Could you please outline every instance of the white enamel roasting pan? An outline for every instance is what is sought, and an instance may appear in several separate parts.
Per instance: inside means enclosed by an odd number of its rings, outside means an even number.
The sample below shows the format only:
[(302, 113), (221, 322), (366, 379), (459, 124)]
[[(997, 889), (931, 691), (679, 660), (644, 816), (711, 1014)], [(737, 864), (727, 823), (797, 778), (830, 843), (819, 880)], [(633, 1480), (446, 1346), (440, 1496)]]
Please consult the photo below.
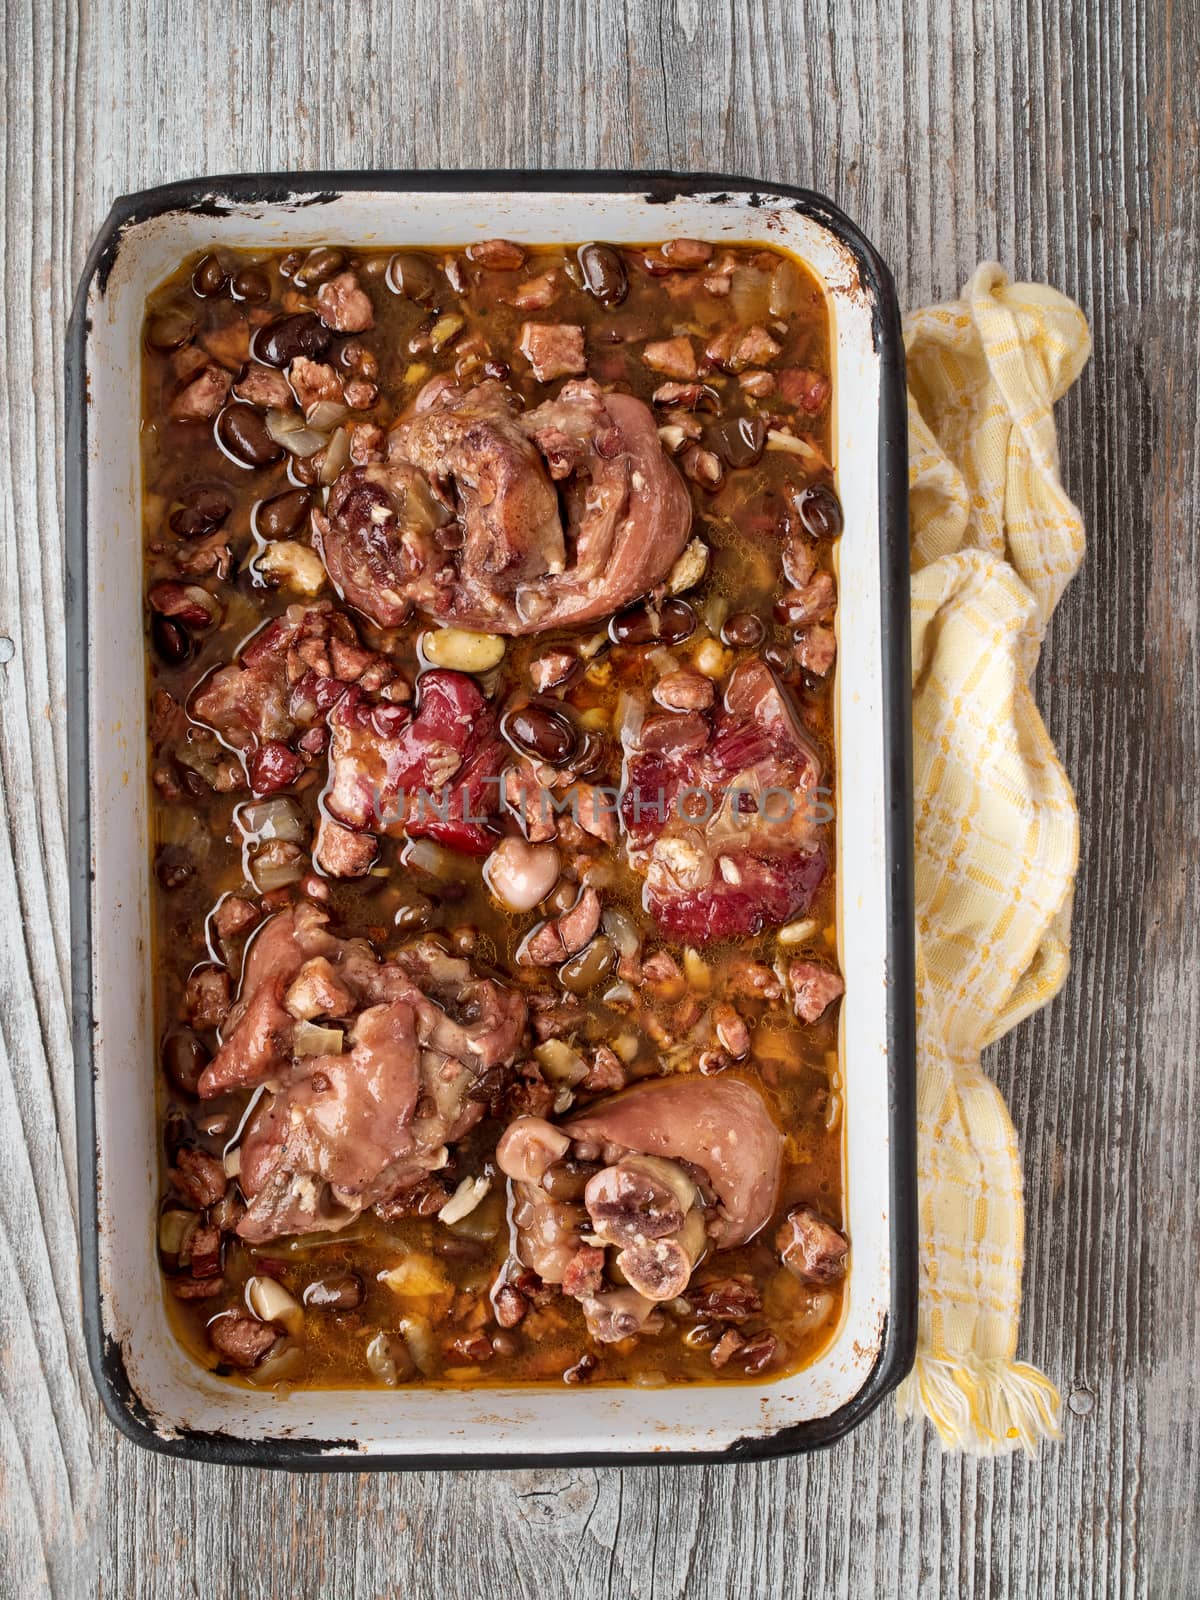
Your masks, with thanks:
[[(67, 352), (70, 828), (73, 974), (85, 1321), (93, 1373), (108, 1414), (131, 1438), (150, 1448), (210, 1461), (323, 1469), (766, 1457), (826, 1444), (860, 1421), (901, 1378), (912, 1360), (916, 1305), (907, 522), (903, 360), (893, 283), (872, 248), (833, 203), (806, 191), (724, 177), (618, 173), (427, 172), (242, 176), (177, 184), (118, 200), (92, 250), (77, 297)], [(676, 1389), (560, 1388), (295, 1392), (284, 1398), (227, 1383), (200, 1370), (176, 1343), (167, 1322), (153, 1241), (158, 1189), (155, 1033), (151, 996), (139, 465), (140, 331), (145, 297), (188, 253), (212, 247), (283, 247), (342, 241), (368, 246), (461, 244), (496, 235), (537, 243), (644, 242), (679, 236), (782, 246), (803, 257), (826, 287), (834, 323), (835, 462), (847, 529), (840, 543), (837, 675), (839, 944), (847, 991), (841, 1014), (847, 1214), (852, 1253), (844, 1319), (826, 1351), (802, 1372), (773, 1382)]]

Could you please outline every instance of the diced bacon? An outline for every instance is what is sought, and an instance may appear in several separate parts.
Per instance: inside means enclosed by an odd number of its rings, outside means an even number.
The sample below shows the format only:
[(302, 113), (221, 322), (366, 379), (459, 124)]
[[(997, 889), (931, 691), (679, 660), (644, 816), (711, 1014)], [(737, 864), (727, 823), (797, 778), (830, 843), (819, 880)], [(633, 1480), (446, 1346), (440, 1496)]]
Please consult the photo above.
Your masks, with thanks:
[(605, 1255), (603, 1249), (583, 1244), (567, 1264), (562, 1276), (562, 1292), (566, 1295), (576, 1297), (597, 1293), (602, 1286)]
[(467, 247), (467, 258), (475, 264), (490, 270), (517, 270), (525, 263), (526, 253), (522, 246), (512, 241), (497, 238), (477, 242)]
[(339, 274), (322, 285), (317, 294), (317, 311), (322, 321), (339, 333), (359, 333), (374, 327), (374, 314), (370, 298), (362, 288), (355, 272), (347, 271)]
[(777, 376), (779, 394), (785, 403), (809, 415), (816, 415), (824, 409), (830, 396), (831, 386), (829, 377), (806, 367), (782, 370)]
[(296, 402), (292, 389), (283, 373), (277, 369), (257, 363), (251, 363), (233, 386), (233, 394), (239, 400), (264, 409), (290, 410)]
[(214, 417), (224, 404), (229, 391), (231, 380), (230, 373), (220, 366), (213, 364), (204, 366), (175, 395), (167, 408), (171, 418), (178, 421), (207, 421)]
[(313, 405), (323, 401), (341, 402), (344, 398), (343, 382), (332, 367), (301, 355), (293, 360), (289, 369), (289, 379), (297, 401), (306, 414)]
[(797, 1016), (802, 1022), (809, 1023), (816, 1021), (833, 1001), (844, 993), (845, 986), (842, 977), (834, 971), (811, 962), (798, 961), (788, 964), (788, 978), (792, 993), (793, 1007)]
[(643, 349), (642, 358), (646, 366), (670, 378), (684, 382), (696, 379), (698, 367), (695, 352), (689, 337), (681, 335), (668, 340), (650, 342)]
[(784, 1265), (803, 1282), (823, 1285), (844, 1277), (849, 1244), (845, 1234), (824, 1220), (811, 1206), (803, 1205), (794, 1208), (777, 1231), (775, 1242)]
[(594, 888), (586, 886), (574, 905), (562, 914), (546, 922), (527, 939), (518, 954), (518, 960), (528, 964), (543, 966), (556, 965), (583, 949), (593, 937), (599, 925), (601, 913), (600, 900)]
[(545, 309), (552, 304), (558, 293), (558, 275), (556, 271), (550, 270), (538, 276), (525, 280), (507, 299), (509, 304), (520, 310), (528, 311)]
[(361, 877), (370, 869), (378, 852), (377, 841), (373, 833), (351, 830), (328, 817), (322, 817), (318, 828), (314, 850), (314, 858), (326, 873), (334, 877)]
[(737, 344), (731, 365), (733, 372), (739, 372), (751, 367), (765, 367), (781, 353), (781, 346), (765, 329), (755, 324), (742, 337)]
[(518, 347), (528, 360), (538, 382), (547, 382), (561, 376), (579, 375), (586, 371), (586, 359), (583, 326), (568, 324), (553, 324), (526, 322), (522, 328)]
[(801, 630), (794, 647), (794, 657), (798, 665), (820, 677), (826, 676), (834, 664), (837, 652), (836, 637), (833, 629), (823, 624), (815, 624)]

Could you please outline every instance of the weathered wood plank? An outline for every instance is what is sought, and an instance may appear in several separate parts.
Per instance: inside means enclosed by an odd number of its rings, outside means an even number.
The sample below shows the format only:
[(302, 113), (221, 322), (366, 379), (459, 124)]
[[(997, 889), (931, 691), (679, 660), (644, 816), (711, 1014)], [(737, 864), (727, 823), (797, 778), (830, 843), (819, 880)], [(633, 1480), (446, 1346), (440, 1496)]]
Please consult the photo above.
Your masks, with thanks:
[[(1068, 0), (1010, 0), (1010, 5), (888, 0), (878, 8), (743, 1), (365, 0), (344, 8), (258, 0), (227, 8), (128, 0), (78, 10), (61, 0), (17, 0), (5, 13), (0, 70), (9, 87), (0, 286), (3, 331), (0, 634), (15, 646), (0, 672), (0, 1253), (7, 1292), (0, 1299), (0, 1592), (170, 1596), (381, 1595), (1186, 1594), (1194, 1581), (1200, 1240), (1196, 1222), (1200, 900), (1191, 868), (1197, 849), (1197, 259), (1197, 19), (1194, 5), (1085, 7)], [(285, 1477), (199, 1468), (140, 1455), (100, 1422), (84, 1368), (78, 1324), (67, 984), (60, 460), (61, 341), (71, 289), (90, 237), (114, 194), (193, 173), (240, 168), (438, 165), (657, 165), (742, 171), (810, 183), (842, 200), (892, 260), (907, 304), (951, 294), (981, 255), (1066, 288), (1089, 310), (1097, 354), (1061, 413), (1064, 475), (1087, 514), (1092, 554), (1052, 626), (1040, 674), (1041, 697), (1085, 809), (1075, 968), (1064, 997), (993, 1052), (1024, 1140), (1029, 1211), (1025, 1351), (1075, 1397), (1062, 1445), (1032, 1462), (945, 1459), (929, 1436), (881, 1416), (828, 1455), (777, 1466), (390, 1477)]]

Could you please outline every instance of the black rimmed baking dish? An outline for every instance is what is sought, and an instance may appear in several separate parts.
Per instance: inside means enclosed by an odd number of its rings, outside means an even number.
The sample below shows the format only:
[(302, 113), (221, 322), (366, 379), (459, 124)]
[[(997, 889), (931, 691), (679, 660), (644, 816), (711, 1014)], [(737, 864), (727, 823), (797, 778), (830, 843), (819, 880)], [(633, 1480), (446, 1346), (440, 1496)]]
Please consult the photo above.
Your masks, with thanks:
[[(73, 984), (85, 1321), (92, 1368), (108, 1414), (138, 1444), (197, 1459), (303, 1469), (441, 1467), (764, 1458), (833, 1442), (870, 1412), (909, 1369), (916, 1339), (916, 1245), (907, 469), (903, 357), (894, 285), (875, 251), (838, 207), (811, 191), (723, 176), (622, 173), (417, 172), (230, 176), (170, 185), (118, 200), (92, 249), (75, 302), (67, 349), (69, 718)], [(768, 1384), (645, 1389), (525, 1388), (296, 1391), (286, 1399), (222, 1382), (193, 1364), (168, 1327), (152, 1236), (157, 1194), (154, 1025), (149, 981), (147, 804), (139, 495), (140, 331), (145, 295), (190, 252), (214, 246), (275, 248), (337, 240), (372, 246), (461, 244), (498, 235), (539, 243), (696, 237), (779, 246), (802, 256), (826, 287), (834, 323), (835, 452), (847, 529), (840, 548), (839, 666), (837, 670), (839, 943), (848, 992), (841, 1019), (847, 1212), (854, 1249), (843, 1324), (823, 1354), (802, 1371)]]

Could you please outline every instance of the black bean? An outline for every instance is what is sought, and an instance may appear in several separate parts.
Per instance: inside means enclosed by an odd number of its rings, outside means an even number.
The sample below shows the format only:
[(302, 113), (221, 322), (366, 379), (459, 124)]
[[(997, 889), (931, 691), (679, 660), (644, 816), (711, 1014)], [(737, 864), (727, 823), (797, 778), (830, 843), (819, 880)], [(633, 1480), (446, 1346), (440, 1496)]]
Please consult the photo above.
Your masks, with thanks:
[(839, 536), (843, 528), (843, 515), (840, 501), (832, 489), (825, 485), (819, 484), (804, 489), (795, 500), (796, 509), (802, 524), (813, 539), (832, 538)]
[(366, 379), (372, 379), (378, 376), (378, 360), (358, 338), (351, 338), (340, 343), (331, 358), (338, 369)]
[(721, 638), (723, 643), (729, 646), (755, 646), (761, 643), (765, 635), (765, 626), (760, 618), (749, 612), (737, 612), (727, 618), (721, 629)]
[(328, 1310), (353, 1310), (362, 1304), (365, 1292), (362, 1279), (355, 1272), (345, 1272), (309, 1282), (303, 1291), (302, 1298), (305, 1306)]
[(403, 898), (397, 906), (393, 917), (394, 925), (402, 932), (415, 931), (427, 925), (433, 915), (434, 903), (431, 898), (415, 890), (406, 890)]
[(181, 1149), (193, 1143), (195, 1139), (195, 1130), (189, 1117), (182, 1107), (174, 1105), (168, 1108), (163, 1125), (163, 1143), (168, 1159), (174, 1163)]
[(783, 674), (787, 673), (793, 665), (792, 653), (789, 647), (776, 643), (771, 643), (763, 651), (763, 658), (767, 664), (777, 672)]
[(169, 517), (169, 526), (176, 535), (185, 538), (198, 538), (213, 532), (222, 525), (232, 509), (231, 498), (222, 489), (200, 486), (184, 491)]
[(628, 291), (628, 279), (624, 263), (618, 251), (607, 245), (589, 242), (578, 249), (577, 258), (586, 290), (608, 307), (616, 306), (624, 300)]
[(193, 291), (198, 297), (205, 298), (217, 296), (225, 289), (228, 279), (225, 269), (215, 255), (210, 254), (203, 257), (194, 270), (191, 281)]
[(299, 268), (295, 271), (293, 280), (299, 287), (308, 288), (317, 286), (335, 274), (345, 264), (345, 257), (342, 251), (329, 247), (317, 247), (310, 251)]
[(546, 906), (553, 914), (560, 914), (567, 911), (576, 903), (580, 893), (579, 884), (572, 878), (564, 876), (546, 898)]
[(313, 313), (301, 312), (278, 319), (259, 331), (254, 338), (252, 352), (254, 359), (277, 368), (286, 367), (300, 355), (318, 360), (329, 347), (333, 337), (332, 331)]
[(231, 290), (234, 299), (251, 303), (260, 303), (269, 299), (271, 292), (271, 284), (267, 273), (256, 267), (243, 267), (232, 277)]
[(447, 1233), (441, 1234), (434, 1240), (434, 1252), (445, 1259), (459, 1261), (480, 1261), (488, 1254), (488, 1248), (484, 1242)]
[(434, 266), (427, 258), (411, 252), (399, 252), (391, 258), (386, 275), (387, 285), (395, 294), (423, 305), (432, 304), (437, 298), (439, 286), (439, 276)]
[(695, 613), (687, 602), (672, 597), (656, 609), (643, 603), (617, 614), (611, 621), (609, 631), (614, 642), (627, 645), (675, 644), (690, 636), (698, 625)]
[(612, 969), (616, 962), (617, 952), (615, 944), (604, 935), (595, 938), (581, 951), (564, 962), (558, 969), (558, 978), (564, 989), (573, 994), (585, 994), (598, 985)]
[(162, 1063), (164, 1071), (170, 1080), (181, 1092), (191, 1095), (196, 1095), (200, 1075), (210, 1059), (210, 1052), (202, 1040), (191, 1029), (179, 1028), (169, 1033), (164, 1041), (162, 1049)]
[(151, 348), (162, 353), (174, 351), (189, 343), (194, 336), (197, 326), (195, 319), (181, 310), (165, 311), (153, 317), (147, 323), (146, 340)]
[(530, 702), (526, 705), (506, 712), (501, 722), (501, 732), (508, 741), (522, 753), (555, 765), (562, 765), (569, 761), (578, 746), (577, 734), (568, 716), (560, 710)]
[(309, 513), (311, 502), (309, 491), (301, 488), (286, 491), (260, 503), (256, 513), (256, 527), (261, 537), (266, 540), (287, 539), (299, 529)]
[(559, 1201), (577, 1201), (582, 1200), (586, 1186), (591, 1177), (602, 1168), (602, 1163), (595, 1161), (588, 1162), (565, 1159), (551, 1165), (542, 1176), (541, 1186), (550, 1197)]
[(766, 427), (761, 418), (737, 416), (708, 424), (704, 433), (704, 441), (708, 448), (718, 453), (730, 467), (735, 469), (750, 466), (758, 461), (765, 447)]
[(196, 873), (196, 864), (186, 848), (180, 845), (164, 844), (159, 847), (156, 853), (154, 869), (159, 882), (164, 889), (172, 892), (182, 888)]
[(249, 404), (235, 403), (225, 408), (217, 419), (217, 435), (222, 445), (237, 462), (248, 467), (262, 467), (278, 461), (284, 456), (284, 449), (272, 439), (262, 414)]
[(191, 640), (186, 630), (180, 623), (156, 612), (151, 616), (151, 635), (153, 644), (158, 655), (168, 665), (177, 665), (186, 660), (191, 650)]
[(579, 745), (572, 762), (573, 769), (581, 776), (586, 777), (594, 775), (602, 765), (606, 756), (605, 740), (593, 729), (584, 729)]

